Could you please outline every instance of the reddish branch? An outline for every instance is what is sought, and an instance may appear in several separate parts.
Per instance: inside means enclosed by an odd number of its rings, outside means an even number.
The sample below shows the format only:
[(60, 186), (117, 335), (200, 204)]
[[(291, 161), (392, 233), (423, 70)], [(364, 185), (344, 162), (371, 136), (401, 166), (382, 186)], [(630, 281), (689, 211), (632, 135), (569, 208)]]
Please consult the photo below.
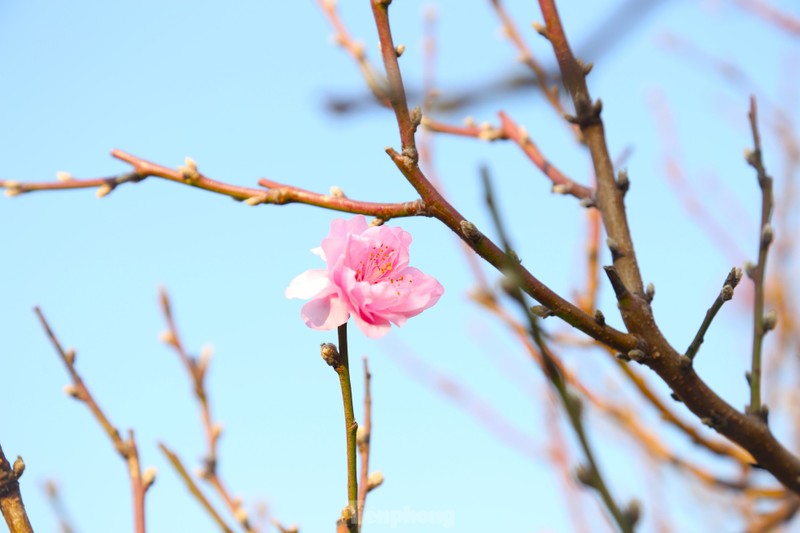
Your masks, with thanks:
[(123, 439), (118, 430), (110, 421), (88, 389), (75, 367), (75, 350), (65, 350), (55, 335), (40, 309), (37, 306), (34, 310), (51, 343), (57, 352), (65, 366), (72, 380), (72, 385), (67, 387), (67, 393), (77, 400), (85, 404), (112, 442), (116, 450), (127, 464), (132, 492), (134, 527), (135, 533), (145, 533), (145, 494), (155, 479), (155, 470), (150, 468), (142, 472), (133, 430), (129, 430), (127, 439)]
[(500, 127), (493, 127), (488, 124), (480, 125), (469, 124), (465, 126), (457, 126), (441, 123), (431, 119), (423, 117), (421, 124), (430, 131), (477, 138), (485, 141), (504, 140), (511, 140), (520, 147), (528, 158), (553, 184), (553, 191), (557, 193), (571, 195), (579, 199), (592, 199), (594, 195), (594, 190), (577, 183), (567, 176), (547, 159), (532, 140), (524, 127), (520, 126), (504, 112), (500, 111), (498, 115), (500, 119)]
[(369, 464), (372, 426), (371, 391), (371, 374), (369, 370), (368, 360), (365, 355), (363, 361), (365, 394), (364, 397), (364, 420), (363, 424), (359, 425), (357, 432), (357, 442), (360, 459), (360, 478), (358, 486), (358, 490), (357, 515), (359, 519), (358, 530), (361, 531), (366, 498), (368, 493), (382, 482), (382, 477), (371, 478), (369, 470)]
[[(220, 477), (218, 471), (218, 443), (222, 433), (222, 425), (214, 422), (205, 384), (205, 380), (211, 355), (211, 351), (204, 351), (199, 358), (190, 356), (183, 345), (172, 311), (171, 302), (165, 289), (160, 291), (160, 303), (168, 328), (161, 339), (173, 348), (184, 367), (191, 381), (194, 394), (200, 407), (202, 424), (206, 439), (206, 452), (200, 476), (212, 486), (231, 514), (247, 533), (251, 533), (255, 531), (241, 502), (232, 495)], [(192, 488), (193, 480), (186, 480), (186, 472), (176, 455), (162, 444), (161, 448), (178, 472), (184, 479), (192, 492), (209, 512), (214, 520), (221, 524), (221, 519), (197, 490)]]
[(420, 200), (401, 203), (386, 203), (364, 202), (351, 200), (340, 194), (324, 195), (265, 179), (258, 182), (268, 190), (238, 186), (210, 179), (198, 171), (195, 162), (188, 158), (185, 166), (173, 169), (148, 161), (115, 148), (110, 155), (129, 164), (134, 168), (132, 172), (104, 178), (76, 179), (61, 172), (60, 176), (66, 178), (51, 182), (22, 182), (6, 180), (0, 180), (0, 188), (6, 188), (6, 195), (13, 196), (36, 191), (96, 188), (98, 197), (106, 196), (118, 186), (125, 183), (136, 183), (148, 177), (156, 177), (223, 195), (252, 205), (301, 203), (338, 211), (372, 216), (385, 220), (402, 217), (417, 216), (430, 216), (424, 202)]
[[(553, 84), (548, 74), (536, 59), (528, 46), (525, 42), (512, 19), (508, 14), (500, 0), (491, 0), (491, 4), (502, 24), (506, 35), (516, 48), (519, 54), (518, 59), (532, 70), (535, 76), (536, 82), (540, 90), (553, 109), (561, 116), (566, 113), (561, 101), (558, 84)], [(579, 128), (573, 124), (572, 128), (579, 140), (583, 137)]]
[[(397, 120), (402, 146), (401, 153), (389, 147), (387, 152), (401, 172), (420, 195), (432, 216), (436, 217), (454, 232), (485, 260), (502, 272), (507, 264), (506, 254), (498, 246), (479, 231), (475, 225), (465, 219), (433, 186), (420, 169), (414, 136), (421, 115), (415, 111), (413, 121), (409, 111), (388, 19), (388, 2), (384, 0), (373, 0), (372, 5), (388, 79), (390, 85), (389, 92)], [(573, 304), (558, 295), (523, 268), (520, 272), (520, 288), (565, 321), (596, 339), (625, 351), (635, 349), (638, 345), (638, 339), (599, 322)]]
[(745, 256), (736, 240), (730, 235), (731, 230), (724, 225), (719, 223), (712, 215), (704, 198), (697, 194), (692, 185), (685, 175), (680, 159), (680, 148), (676, 127), (666, 101), (660, 93), (654, 91), (651, 101), (663, 147), (663, 156), (664, 172), (688, 214), (697, 221), (698, 226), (706, 231), (712, 243), (721, 249), (727, 254), (727, 258), (734, 264), (741, 264), (741, 260)]
[(740, 7), (760, 17), (778, 27), (796, 36), (800, 36), (800, 18), (779, 10), (772, 5), (763, 0), (734, 0)]

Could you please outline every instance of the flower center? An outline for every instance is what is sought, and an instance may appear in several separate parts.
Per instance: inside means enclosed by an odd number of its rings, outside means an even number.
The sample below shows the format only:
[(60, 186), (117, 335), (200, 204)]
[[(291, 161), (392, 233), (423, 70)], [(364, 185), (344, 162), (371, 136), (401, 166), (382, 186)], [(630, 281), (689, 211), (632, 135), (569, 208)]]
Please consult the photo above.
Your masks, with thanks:
[(382, 280), (388, 273), (392, 271), (396, 257), (396, 251), (394, 248), (381, 244), (371, 246), (366, 257), (360, 260), (357, 267), (355, 276), (357, 281), (365, 281), (374, 284)]

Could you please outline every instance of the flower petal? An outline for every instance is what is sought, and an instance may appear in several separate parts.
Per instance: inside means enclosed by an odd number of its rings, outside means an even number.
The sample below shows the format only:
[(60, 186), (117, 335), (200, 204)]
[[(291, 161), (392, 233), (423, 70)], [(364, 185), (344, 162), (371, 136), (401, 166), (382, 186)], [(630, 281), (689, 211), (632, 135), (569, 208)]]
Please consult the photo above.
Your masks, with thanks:
[(338, 295), (335, 287), (331, 287), (319, 294), (303, 306), (301, 312), (301, 316), (307, 325), (313, 329), (322, 330), (330, 330), (338, 327), (347, 322), (350, 315), (345, 304)]
[(362, 215), (348, 220), (339, 219), (332, 221), (328, 235), (314, 252), (326, 261), (327, 270), (308, 270), (294, 279), (286, 290), (286, 296), (292, 298), (311, 298), (301, 313), (307, 325), (315, 329), (332, 329), (345, 323), (352, 314), (357, 325), (368, 337), (375, 338), (385, 335), (392, 323), (400, 326), (407, 320), (435, 304), (445, 291), (436, 279), (408, 265), (411, 235), (399, 227), (381, 226), (369, 226)]
[(324, 269), (312, 269), (304, 272), (293, 279), (285, 290), (285, 296), (288, 298), (308, 299), (314, 296), (331, 284), (328, 275), (328, 271)]

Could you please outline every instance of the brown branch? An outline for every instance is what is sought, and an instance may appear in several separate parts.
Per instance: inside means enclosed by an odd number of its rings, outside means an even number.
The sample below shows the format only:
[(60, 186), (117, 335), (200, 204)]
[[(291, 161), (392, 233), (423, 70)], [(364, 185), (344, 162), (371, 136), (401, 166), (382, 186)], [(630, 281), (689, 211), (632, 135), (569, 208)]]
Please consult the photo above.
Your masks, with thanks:
[[(502, 24), (504, 32), (518, 52), (518, 60), (527, 66), (534, 73), (536, 83), (549, 104), (561, 117), (566, 113), (562, 104), (559, 92), (559, 85), (553, 83), (546, 71), (536, 59), (528, 46), (525, 42), (512, 18), (508, 14), (500, 0), (489, 0)], [(578, 139), (582, 141), (582, 134), (578, 126), (572, 123), (571, 128)]]
[(328, 20), (336, 32), (334, 36), (336, 43), (344, 49), (357, 63), (364, 79), (371, 92), (379, 103), (386, 107), (390, 107), (389, 101), (386, 95), (386, 81), (380, 78), (371, 63), (367, 59), (363, 44), (352, 39), (346, 27), (339, 16), (336, 8), (337, 0), (316, 0)]
[(564, 84), (573, 101), (575, 109), (575, 117), (569, 117), (571, 121), (579, 125), (592, 157), (597, 184), (596, 202), (602, 216), (607, 235), (617, 251), (612, 251), (614, 265), (627, 289), (634, 293), (643, 293), (644, 288), (635, 254), (624, 206), (624, 191), (617, 183), (614, 177), (613, 164), (607, 148), (603, 124), (600, 115), (602, 105), (600, 101), (592, 101), (586, 82), (587, 68), (576, 59), (571, 50), (559, 16), (554, 0), (538, 0), (546, 25), (545, 35), (553, 47), (559, 66)]
[[(173, 348), (184, 367), (191, 381), (194, 395), (200, 407), (202, 424), (206, 439), (206, 451), (200, 476), (212, 486), (236, 521), (240, 524), (246, 533), (254, 533), (255, 531), (240, 500), (233, 496), (222, 481), (218, 469), (219, 460), (218, 451), (218, 443), (222, 433), (222, 425), (213, 421), (205, 381), (211, 356), (211, 350), (204, 350), (199, 358), (191, 357), (184, 347), (173, 315), (170, 299), (165, 289), (160, 290), (160, 302), (168, 329), (162, 336), (162, 340)], [(180, 475), (185, 476), (178, 467), (177, 457), (168, 450), (165, 446), (161, 445), (162, 450), (168, 456)], [(189, 486), (191, 493), (197, 497), (199, 493)], [(206, 504), (201, 501), (204, 507), (217, 519)]]
[(11, 533), (34, 533), (26, 512), (19, 486), (19, 479), (24, 472), (25, 466), (22, 458), (18, 456), (13, 465), (8, 461), (0, 445), (0, 510)]
[(76, 351), (64, 349), (39, 308), (35, 306), (34, 310), (47, 336), (63, 362), (72, 380), (72, 384), (66, 388), (66, 392), (75, 399), (85, 404), (111, 441), (116, 450), (126, 463), (132, 490), (134, 529), (136, 533), (145, 533), (145, 494), (155, 479), (155, 469), (151, 467), (142, 472), (133, 430), (129, 430), (127, 439), (122, 438), (117, 428), (112, 424), (88, 389), (75, 366)]
[(606, 268), (615, 290), (623, 320), (630, 331), (641, 339), (643, 350), (636, 349), (628, 353), (655, 371), (672, 389), (676, 398), (681, 400), (700, 420), (749, 451), (760, 466), (769, 471), (789, 489), (800, 494), (800, 459), (780, 444), (761, 418), (742, 413), (732, 407), (709, 388), (693, 369), (689, 358), (680, 355), (665, 339), (657, 326), (644, 293), (624, 208), (623, 190), (614, 179), (612, 166), (606, 146), (599, 101), (592, 104), (586, 85), (584, 73), (571, 51), (553, 0), (538, 0), (546, 23), (546, 35), (552, 45), (560, 67), (564, 83), (575, 104), (576, 116), (571, 118), (582, 127), (592, 157), (598, 182), (597, 203), (604, 221), (615, 266)]
[[(507, 262), (506, 253), (479, 231), (475, 225), (465, 219), (436, 189), (419, 168), (414, 135), (421, 116), (415, 111), (413, 120), (409, 113), (395, 46), (391, 34), (388, 15), (389, 0), (372, 0), (373, 13), (378, 31), (389, 87), (390, 97), (397, 121), (402, 145), (401, 154), (389, 147), (387, 152), (401, 172), (420, 195), (432, 215), (441, 221), (461, 238), (477, 253), (501, 272), (505, 269)], [(636, 348), (639, 342), (637, 338), (595, 321), (592, 317), (558, 295), (536, 278), (523, 267), (519, 273), (520, 288), (565, 321), (604, 343), (626, 351)]]
[(458, 126), (442, 123), (426, 117), (422, 118), (421, 124), (429, 131), (476, 138), (487, 141), (504, 140), (510, 140), (519, 146), (529, 159), (553, 184), (553, 191), (560, 194), (571, 195), (577, 198), (591, 200), (594, 196), (594, 191), (590, 188), (577, 183), (566, 175), (546, 158), (532, 140), (524, 127), (520, 126), (504, 112), (500, 111), (498, 115), (500, 119), (500, 127), (494, 127), (487, 123), (481, 125), (473, 124)]
[[(349, 199), (337, 192), (333, 194), (326, 195), (312, 192), (293, 186), (281, 184), (272, 180), (260, 179), (259, 184), (270, 189), (267, 193), (254, 197), (252, 202), (267, 203), (281, 205), (291, 203), (299, 203), (331, 209), (343, 212), (373, 216), (385, 221), (395, 218), (418, 216), (431, 216), (423, 200), (417, 200), (400, 203), (381, 203), (357, 201)], [(265, 200), (260, 202), (262, 195)]]
[(191, 493), (211, 517), (223, 533), (233, 533), (233, 531), (226, 523), (197, 485), (191, 475), (186, 469), (179, 457), (173, 452), (164, 443), (159, 443), (159, 447), (182, 479)]
[(382, 483), (382, 477), (378, 471), (375, 476), (370, 474), (369, 467), (370, 451), (372, 431), (371, 386), (371, 375), (366, 355), (363, 360), (365, 396), (364, 397), (364, 421), (362, 425), (359, 425), (357, 432), (357, 442), (360, 459), (360, 480), (358, 486), (358, 511), (357, 515), (359, 518), (358, 530), (361, 531), (363, 516), (367, 494), (372, 490)]

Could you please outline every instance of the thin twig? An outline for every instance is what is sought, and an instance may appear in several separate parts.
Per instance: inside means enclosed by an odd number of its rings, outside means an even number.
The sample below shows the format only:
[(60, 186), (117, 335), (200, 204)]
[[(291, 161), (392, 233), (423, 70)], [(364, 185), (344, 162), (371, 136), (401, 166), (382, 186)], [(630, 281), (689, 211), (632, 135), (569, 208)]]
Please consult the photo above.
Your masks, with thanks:
[(83, 381), (75, 366), (75, 351), (64, 349), (39, 308), (35, 306), (34, 311), (53, 346), (64, 364), (72, 380), (72, 385), (68, 386), (66, 390), (69, 395), (85, 404), (112, 442), (116, 450), (126, 463), (132, 490), (134, 527), (135, 533), (145, 533), (145, 494), (155, 479), (155, 470), (151, 467), (143, 473), (141, 469), (138, 452), (133, 430), (129, 430), (127, 439), (123, 439), (118, 430), (109, 420)]
[(482, 168), (481, 173), (483, 180), (486, 203), (500, 240), (506, 252), (507, 260), (506, 278), (504, 279), (506, 292), (520, 305), (528, 320), (530, 335), (537, 347), (541, 358), (541, 369), (555, 390), (566, 412), (570, 423), (576, 435), (587, 462), (586, 466), (579, 469), (578, 478), (587, 486), (596, 490), (614, 521), (622, 532), (632, 532), (638, 517), (630, 512), (623, 512), (612, 495), (604, 479), (597, 463), (582, 420), (581, 400), (575, 393), (570, 391), (564, 376), (559, 366), (557, 357), (551, 352), (542, 335), (537, 318), (525, 300), (524, 294), (516, 282), (519, 262), (510, 242), (493, 195), (490, 177), (486, 168)]
[(48, 501), (58, 521), (60, 533), (74, 533), (75, 529), (72, 525), (72, 521), (69, 517), (67, 512), (61, 499), (58, 484), (53, 480), (47, 480), (44, 485), (44, 490)]
[(359, 495), (356, 457), (358, 425), (355, 418), (350, 377), (347, 335), (347, 322), (338, 327), (338, 350), (335, 344), (325, 343), (321, 345), (320, 351), (325, 362), (335, 370), (339, 378), (343, 405), (346, 435), (347, 477), (347, 505), (342, 511), (341, 516), (338, 522), (337, 530), (344, 530), (350, 533), (358, 533), (360, 517), (358, 513), (358, 499)]
[(767, 412), (761, 401), (761, 377), (763, 340), (766, 333), (775, 326), (775, 315), (765, 316), (764, 310), (766, 261), (770, 245), (774, 238), (773, 230), (770, 222), (774, 205), (773, 194), (773, 180), (767, 173), (763, 163), (757, 116), (757, 107), (755, 98), (751, 96), (749, 117), (754, 143), (754, 149), (748, 152), (745, 160), (756, 170), (758, 182), (762, 194), (758, 260), (757, 264), (747, 269), (747, 273), (753, 281), (755, 288), (752, 363), (748, 379), (750, 386), (750, 403), (747, 409), (748, 413), (758, 416), (766, 422)]
[[(527, 66), (534, 73), (536, 83), (549, 104), (560, 116), (564, 116), (565, 112), (560, 96), (559, 85), (553, 83), (546, 71), (532, 53), (530, 48), (525, 42), (512, 18), (508, 13), (500, 0), (489, 0), (503, 26), (503, 30), (518, 52), (518, 60)], [(577, 125), (572, 123), (571, 127), (578, 140), (582, 140), (582, 133)]]
[(572, 98), (576, 115), (569, 120), (579, 125), (591, 155), (597, 182), (596, 203), (602, 215), (606, 232), (616, 251), (612, 251), (614, 265), (617, 269), (624, 284), (631, 293), (643, 293), (644, 289), (624, 206), (624, 190), (618, 186), (614, 176), (613, 164), (607, 146), (603, 123), (600, 117), (602, 106), (600, 100), (592, 101), (586, 82), (587, 68), (574, 57), (563, 28), (554, 0), (538, 0), (546, 24), (545, 35), (550, 42), (557, 58), (564, 85)]
[[(568, 370), (560, 359), (553, 353), (552, 360), (568, 384), (582, 394), (597, 409), (607, 414), (636, 439), (654, 457), (661, 460), (665, 463), (688, 472), (707, 485), (745, 491), (749, 495), (754, 490), (744, 482), (722, 479), (701, 467), (681, 458), (674, 453), (636, 418), (636, 413), (631, 409), (605, 401), (601, 396), (592, 392)], [(692, 427), (679, 420), (676, 415), (661, 403), (654, 403), (663, 418), (686, 432), (693, 442), (718, 454), (735, 460), (739, 465), (748, 466), (752, 463), (752, 458), (740, 449), (732, 446), (724, 441), (709, 440)], [(525, 347), (532, 358), (541, 368), (544, 364), (544, 360), (531, 339), (529, 329), (500, 306), (496, 298), (475, 296), (475, 300), (509, 327)], [(774, 494), (770, 497), (782, 497), (787, 492), (782, 488), (779, 493)], [(653, 394), (649, 389), (645, 389), (648, 393)], [(637, 385), (637, 380), (632, 381)]]
[(734, 0), (740, 7), (760, 17), (771, 24), (788, 32), (794, 36), (800, 36), (800, 18), (779, 10), (764, 0)]
[[(402, 146), (401, 153), (389, 147), (387, 153), (411, 185), (415, 188), (433, 216), (437, 218), (455, 233), (485, 260), (502, 272), (506, 265), (506, 254), (493, 242), (480, 232), (475, 225), (464, 218), (441, 194), (431, 183), (418, 166), (418, 155), (414, 136), (421, 117), (418, 110), (410, 114), (398, 62), (398, 57), (392, 37), (388, 14), (389, 0), (373, 0), (372, 7), (388, 80), (390, 98), (396, 118)], [(519, 268), (520, 288), (565, 321), (603, 343), (627, 351), (636, 348), (640, 343), (637, 338), (595, 321), (593, 317), (583, 311), (554, 292), (524, 268)]]
[(795, 495), (790, 495), (778, 508), (771, 512), (760, 516), (758, 520), (748, 525), (745, 533), (768, 533), (780, 528), (780, 526), (788, 523), (791, 519), (795, 517), (800, 508), (800, 499)]
[(745, 255), (738, 242), (733, 236), (737, 233), (730, 223), (724, 224), (717, 220), (709, 204), (712, 198), (725, 206), (727, 211), (739, 222), (746, 220), (746, 216), (732, 214), (738, 211), (739, 202), (731, 198), (722, 199), (728, 191), (724, 184), (714, 188), (714, 195), (701, 195), (693, 185), (697, 180), (688, 180), (681, 159), (680, 142), (676, 126), (665, 97), (658, 91), (652, 91), (649, 102), (655, 116), (658, 131), (660, 135), (663, 153), (663, 173), (686, 211), (708, 235), (711, 242), (725, 254), (732, 263), (739, 264)]
[(375, 69), (367, 58), (363, 44), (354, 40), (349, 34), (336, 9), (337, 0), (316, 0), (328, 20), (336, 32), (334, 36), (336, 43), (349, 53), (356, 61), (367, 85), (373, 94), (377, 101), (386, 107), (391, 107), (386, 94), (386, 81), (380, 78)]
[(495, 126), (485, 123), (480, 125), (469, 123), (463, 126), (457, 126), (440, 122), (426, 117), (422, 118), (421, 125), (428, 131), (475, 138), (486, 141), (509, 140), (515, 143), (529, 159), (553, 184), (553, 192), (560, 194), (569, 195), (579, 199), (590, 199), (594, 197), (594, 190), (578, 183), (570, 178), (545, 157), (523, 126), (519, 126), (505, 111), (499, 111), (500, 126)]
[(159, 447), (184, 482), (187, 488), (224, 533), (232, 533), (233, 531), (226, 523), (197, 485), (191, 475), (186, 469), (179, 457), (164, 444), (159, 442)]
[(236, 521), (240, 524), (246, 533), (252, 533), (256, 531), (250, 521), (241, 501), (233, 496), (222, 481), (219, 472), (218, 442), (222, 434), (222, 425), (213, 421), (205, 380), (211, 356), (211, 349), (203, 350), (199, 358), (191, 357), (184, 347), (173, 315), (172, 308), (168, 293), (163, 288), (160, 292), (160, 302), (168, 329), (162, 336), (162, 340), (173, 348), (184, 367), (192, 383), (193, 392), (200, 407), (202, 424), (206, 439), (206, 453), (200, 475), (204, 480), (212, 486)]
[(357, 442), (360, 459), (360, 467), (361, 473), (358, 488), (358, 515), (359, 519), (358, 528), (361, 531), (366, 498), (371, 489), (376, 487), (370, 486), (370, 475), (369, 466), (371, 439), (372, 435), (371, 405), (372, 401), (371, 394), (371, 375), (366, 355), (363, 360), (364, 378), (365, 389), (364, 398), (364, 423), (358, 427), (357, 436)]
[(51, 182), (23, 182), (7, 180), (0, 180), (0, 188), (4, 188), (9, 197), (31, 192), (93, 188), (97, 188), (97, 197), (103, 197), (111, 193), (116, 187), (125, 183), (137, 183), (148, 177), (155, 177), (226, 196), (253, 206), (263, 204), (283, 205), (293, 203), (305, 204), (343, 212), (373, 216), (386, 220), (393, 218), (416, 216), (430, 216), (424, 202), (420, 200), (398, 203), (388, 203), (366, 202), (352, 200), (340, 194), (321, 194), (266, 179), (259, 180), (259, 184), (268, 190), (240, 186), (213, 180), (200, 173), (193, 160), (187, 158), (186, 165), (173, 169), (148, 161), (117, 149), (111, 151), (112, 156), (131, 165), (134, 171), (104, 178), (77, 179), (68, 174), (58, 173), (62, 179)]
[(712, 305), (708, 310), (702, 323), (692, 342), (690, 344), (685, 354), (689, 359), (694, 359), (704, 340), (704, 337), (716, 315), (723, 305), (733, 297), (734, 291), (742, 276), (742, 270), (738, 268), (733, 268), (728, 275), (719, 294)]

